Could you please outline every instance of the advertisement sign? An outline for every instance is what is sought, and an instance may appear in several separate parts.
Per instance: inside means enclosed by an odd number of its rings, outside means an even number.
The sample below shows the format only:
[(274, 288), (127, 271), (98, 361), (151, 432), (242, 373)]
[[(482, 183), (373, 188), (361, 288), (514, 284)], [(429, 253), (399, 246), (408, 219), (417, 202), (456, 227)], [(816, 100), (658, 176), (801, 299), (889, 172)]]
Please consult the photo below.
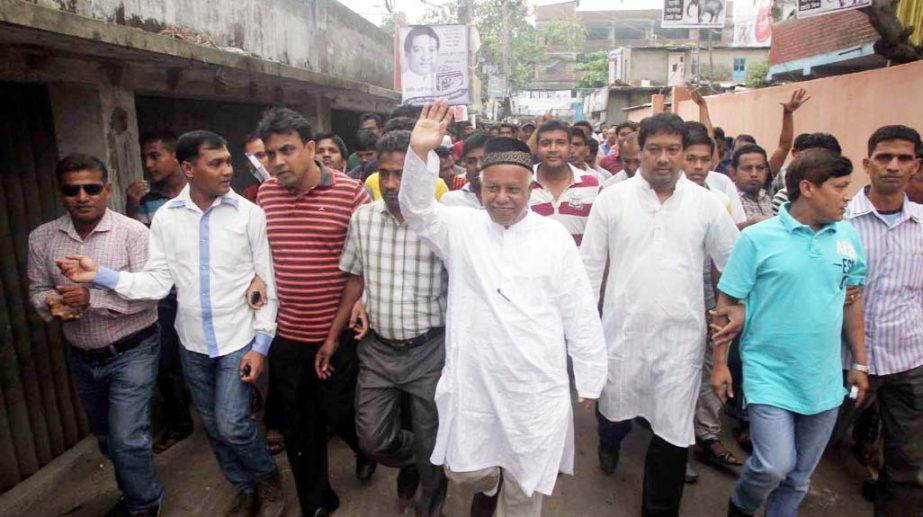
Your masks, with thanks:
[(734, 47), (767, 47), (771, 46), (772, 22), (772, 0), (742, 0), (734, 3), (733, 10), (734, 37), (733, 42)]
[(797, 18), (814, 16), (849, 10), (858, 9), (864, 7), (872, 6), (872, 0), (797, 0)]
[(720, 28), (724, 27), (725, 11), (725, 0), (664, 0), (661, 27), (666, 28)]
[(400, 71), (400, 83), (403, 104), (418, 105), (440, 99), (446, 99), (451, 105), (468, 104), (470, 100), (469, 82), (467, 28), (463, 25), (412, 25), (400, 28), (397, 48), (395, 53), (397, 61), (395, 69)]

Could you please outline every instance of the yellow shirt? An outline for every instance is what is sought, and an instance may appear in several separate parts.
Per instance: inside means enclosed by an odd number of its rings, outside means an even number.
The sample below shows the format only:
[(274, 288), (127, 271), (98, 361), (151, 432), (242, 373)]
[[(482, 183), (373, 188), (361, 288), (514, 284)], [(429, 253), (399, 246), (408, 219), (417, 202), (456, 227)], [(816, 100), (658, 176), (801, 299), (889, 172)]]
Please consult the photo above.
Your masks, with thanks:
[[(379, 175), (377, 171), (366, 178), (365, 186), (372, 194), (374, 200), (378, 200), (382, 198), (379, 182)], [(437, 178), (435, 193), (435, 197), (437, 201), (449, 190), (443, 179)]]

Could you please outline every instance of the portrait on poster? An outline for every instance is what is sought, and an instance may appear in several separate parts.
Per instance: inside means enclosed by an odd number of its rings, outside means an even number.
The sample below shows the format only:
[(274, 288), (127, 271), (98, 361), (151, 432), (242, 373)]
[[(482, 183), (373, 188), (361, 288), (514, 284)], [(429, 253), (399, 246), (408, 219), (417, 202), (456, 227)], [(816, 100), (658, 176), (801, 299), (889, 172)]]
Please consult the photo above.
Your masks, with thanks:
[(468, 51), (467, 30), (464, 25), (413, 25), (401, 27), (397, 53), (403, 104), (418, 105), (440, 99), (446, 99), (453, 105), (469, 103)]
[(666, 28), (720, 28), (724, 26), (725, 14), (725, 0), (664, 0), (661, 27)]

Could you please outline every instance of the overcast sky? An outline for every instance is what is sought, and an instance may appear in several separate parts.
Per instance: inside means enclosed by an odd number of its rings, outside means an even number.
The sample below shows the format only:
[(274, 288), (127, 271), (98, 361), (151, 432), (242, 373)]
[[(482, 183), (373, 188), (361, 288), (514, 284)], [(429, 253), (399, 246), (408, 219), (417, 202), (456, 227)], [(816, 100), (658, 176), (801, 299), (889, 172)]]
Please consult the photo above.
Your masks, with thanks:
[[(581, 0), (579, 10), (618, 10), (657, 9), (662, 6), (662, 0)], [(376, 25), (380, 24), (381, 20), (387, 13), (384, 0), (340, 0), (343, 4), (366, 18)], [(398, 0), (393, 0), (394, 10), (407, 13), (410, 23), (419, 22), (425, 13), (427, 5), (447, 5), (455, 3), (457, 0)], [(541, 5), (559, 3), (561, 0), (525, 0), (534, 5)]]

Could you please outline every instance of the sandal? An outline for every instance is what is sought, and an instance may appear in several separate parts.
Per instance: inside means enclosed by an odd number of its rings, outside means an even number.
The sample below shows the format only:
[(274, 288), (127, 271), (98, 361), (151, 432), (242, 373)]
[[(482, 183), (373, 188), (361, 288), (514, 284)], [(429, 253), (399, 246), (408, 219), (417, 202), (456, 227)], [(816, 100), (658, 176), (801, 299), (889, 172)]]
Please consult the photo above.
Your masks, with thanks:
[(697, 440), (696, 449), (696, 457), (701, 461), (722, 466), (733, 467), (741, 466), (744, 462), (738, 458), (730, 451), (717, 439), (711, 439), (707, 440)]

